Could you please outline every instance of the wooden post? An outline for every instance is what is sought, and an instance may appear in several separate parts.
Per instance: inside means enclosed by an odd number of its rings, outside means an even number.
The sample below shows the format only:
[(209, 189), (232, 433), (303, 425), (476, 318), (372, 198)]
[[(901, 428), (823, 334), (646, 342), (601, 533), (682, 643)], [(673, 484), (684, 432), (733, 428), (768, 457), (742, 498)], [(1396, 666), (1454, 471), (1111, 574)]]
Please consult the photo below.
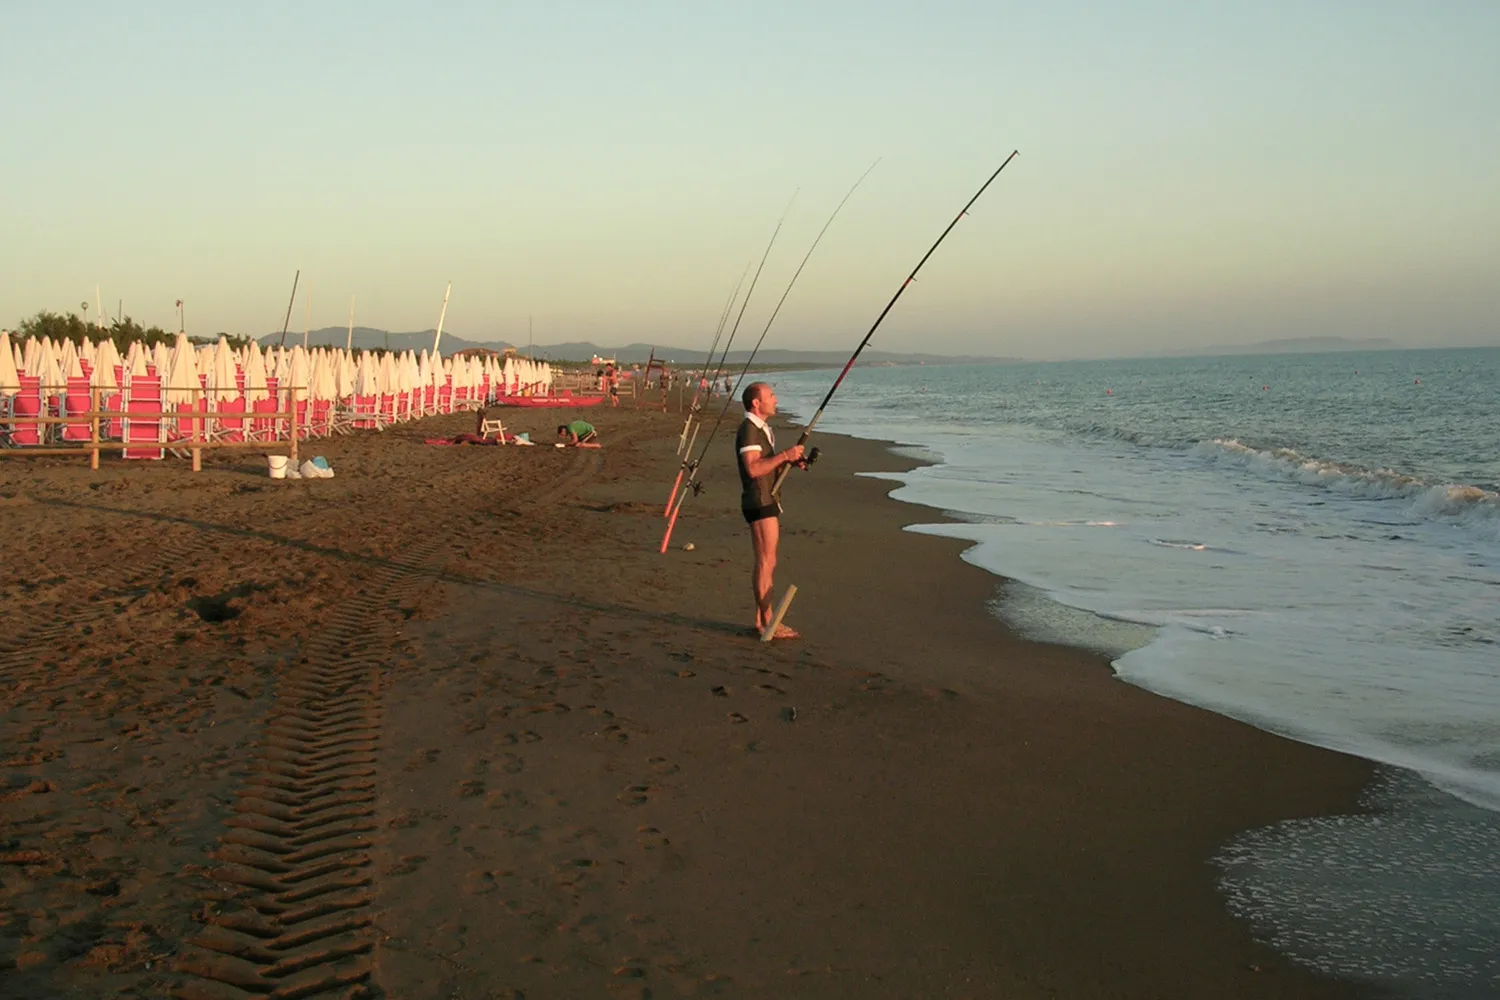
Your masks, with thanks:
[(202, 463), (202, 452), (199, 446), (203, 428), (202, 426), (204, 418), (198, 416), (199, 407), (198, 403), (202, 401), (201, 388), (192, 391), (193, 398), (189, 401), (194, 414), (192, 421), (192, 433), (190, 438), (192, 465), (192, 471), (196, 473), (201, 471)]
[(99, 454), (100, 432), (99, 420), (100, 400), (100, 392), (98, 387), (91, 387), (91, 444), (92, 448), (90, 462), (90, 470), (97, 470), (99, 466)]
[(782, 600), (776, 609), (772, 620), (761, 635), (761, 642), (768, 642), (773, 639), (797, 591), (796, 585), (789, 585)]
[(298, 436), (296, 400), (295, 393), (297, 389), (293, 388), (289, 393), (290, 435), (289, 464), (295, 469), (298, 464)]

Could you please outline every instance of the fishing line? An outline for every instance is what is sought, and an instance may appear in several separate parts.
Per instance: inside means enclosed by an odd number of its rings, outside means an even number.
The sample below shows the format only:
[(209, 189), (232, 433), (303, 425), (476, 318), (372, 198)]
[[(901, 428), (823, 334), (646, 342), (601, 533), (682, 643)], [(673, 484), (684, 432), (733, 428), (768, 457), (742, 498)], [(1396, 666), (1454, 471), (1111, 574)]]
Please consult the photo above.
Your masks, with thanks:
[[(792, 197), (778, 222), (768, 243), (743, 301), (739, 312), (724, 348), (719, 365), (715, 369), (714, 379), (717, 379), (722, 368), (723, 360), (727, 355), (740, 322), (752, 296), (762, 270), (772, 248), (797, 196), (795, 191)], [(685, 454), (664, 515), (671, 518), (674, 510), (673, 503), (677, 497), (678, 489), (684, 474), (691, 466)], [(712, 383), (710, 383), (709, 398), (712, 394)], [(684, 435), (685, 440), (687, 428), (685, 424)], [(670, 535), (670, 525), (667, 533)], [(711, 347), (710, 356), (713, 356)], [(700, 378), (700, 386), (703, 384)], [(692, 444), (688, 444), (689, 450)], [(695, 391), (695, 402), (697, 397)]]
[[(1018, 154), (1018, 149), (1009, 155), (981, 186), (923, 256), (878, 316), (837, 377), (797, 442), (800, 447), (805, 445), (829, 402), (884, 319), (927, 261), (978, 199), (1005, 168)], [(776, 472), (772, 487), (772, 497), (779, 497), (780, 489), (791, 467), (783, 466)]]
[[(702, 492), (702, 485), (697, 479), (697, 473), (723, 420), (771, 327), (813, 253), (844, 206), (880, 161), (878, 157), (856, 181), (838, 204), (816, 236), (791, 278), (740, 372), (696, 460), (689, 461), (685, 455), (683, 469), (688, 471), (688, 480), (679, 500), (676, 484), (666, 512), (669, 522), (661, 547), (663, 553), (668, 545), (677, 514), (690, 489), (694, 496)], [(679, 471), (679, 483), (683, 475)]]

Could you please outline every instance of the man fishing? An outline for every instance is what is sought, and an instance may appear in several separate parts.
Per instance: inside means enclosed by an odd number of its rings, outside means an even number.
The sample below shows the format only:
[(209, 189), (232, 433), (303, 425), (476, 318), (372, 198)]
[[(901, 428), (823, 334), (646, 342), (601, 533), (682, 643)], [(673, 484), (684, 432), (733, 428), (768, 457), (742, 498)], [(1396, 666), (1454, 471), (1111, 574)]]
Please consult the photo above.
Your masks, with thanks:
[[(806, 468), (800, 443), (780, 453), (775, 452), (774, 435), (767, 421), (776, 413), (777, 399), (771, 384), (753, 381), (743, 392), (742, 401), (746, 415), (736, 434), (736, 457), (742, 488), (742, 513), (749, 525), (754, 553), (752, 583), (756, 606), (755, 632), (762, 633), (773, 620), (772, 591), (779, 536), (780, 505), (772, 488), (778, 470), (791, 465)], [(800, 634), (786, 625), (779, 625), (774, 638), (798, 638)]]

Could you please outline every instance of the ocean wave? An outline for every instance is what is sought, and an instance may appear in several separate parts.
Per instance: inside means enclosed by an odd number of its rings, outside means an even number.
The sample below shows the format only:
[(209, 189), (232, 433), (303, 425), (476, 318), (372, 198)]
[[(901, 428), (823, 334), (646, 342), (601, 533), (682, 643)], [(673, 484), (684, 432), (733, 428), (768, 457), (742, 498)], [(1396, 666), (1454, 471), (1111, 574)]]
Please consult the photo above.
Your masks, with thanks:
[(1345, 496), (1369, 500), (1398, 500), (1408, 502), (1413, 512), (1428, 517), (1455, 518), (1487, 536), (1500, 541), (1500, 493), (1474, 484), (1438, 484), (1390, 469), (1372, 469), (1354, 464), (1312, 457), (1292, 449), (1257, 449), (1230, 438), (1216, 438), (1197, 443), (1191, 450), (1197, 456), (1215, 462), (1229, 463), (1264, 476), (1329, 490)]
[(1190, 540), (1170, 539), (1151, 539), (1152, 544), (1164, 547), (1195, 551), (1205, 551), (1209, 548), (1207, 544)]
[(1189, 443), (1182, 439), (1142, 430), (1131, 429), (1117, 425), (1094, 422), (1085, 422), (1069, 428), (1070, 431), (1089, 438), (1111, 440), (1146, 447), (1180, 447)]

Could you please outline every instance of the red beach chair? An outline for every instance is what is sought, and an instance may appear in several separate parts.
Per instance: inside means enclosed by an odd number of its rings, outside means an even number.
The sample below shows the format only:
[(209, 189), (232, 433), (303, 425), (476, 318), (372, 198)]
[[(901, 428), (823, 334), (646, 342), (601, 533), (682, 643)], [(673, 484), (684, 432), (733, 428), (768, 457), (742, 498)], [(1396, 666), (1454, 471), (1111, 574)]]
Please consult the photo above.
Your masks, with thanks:
[[(91, 400), (90, 388), (88, 378), (74, 378), (67, 379), (63, 402), (65, 416), (71, 418), (89, 411)], [(79, 417), (79, 422), (64, 424), (61, 428), (61, 439), (65, 442), (91, 441), (92, 436), (91, 421)]]
[[(250, 440), (257, 441), (273, 441), (277, 439), (277, 419), (269, 417), (253, 416), (250, 421)], [(274, 396), (255, 401), (250, 404), (252, 414), (269, 414), (277, 412), (279, 404)]]
[(213, 439), (228, 442), (243, 442), (245, 438), (245, 425), (246, 401), (243, 397), (222, 401), (218, 404), (216, 411), (218, 415), (212, 435)]
[[(163, 440), (164, 423), (160, 417), (152, 416), (132, 418), (131, 413), (160, 413), (163, 409), (161, 394), (161, 377), (153, 375), (133, 377), (130, 382), (128, 398), (124, 402), (123, 437), (126, 444), (149, 443), (159, 445)], [(124, 459), (161, 460), (166, 452), (160, 447), (127, 447), (121, 452)]]
[(41, 424), (35, 422), (25, 423), (20, 418), (42, 416), (42, 401), (39, 377), (19, 375), (20, 391), (13, 399), (13, 416), (17, 419), (12, 423), (9, 437), (11, 444), (19, 446), (37, 445), (41, 443)]

